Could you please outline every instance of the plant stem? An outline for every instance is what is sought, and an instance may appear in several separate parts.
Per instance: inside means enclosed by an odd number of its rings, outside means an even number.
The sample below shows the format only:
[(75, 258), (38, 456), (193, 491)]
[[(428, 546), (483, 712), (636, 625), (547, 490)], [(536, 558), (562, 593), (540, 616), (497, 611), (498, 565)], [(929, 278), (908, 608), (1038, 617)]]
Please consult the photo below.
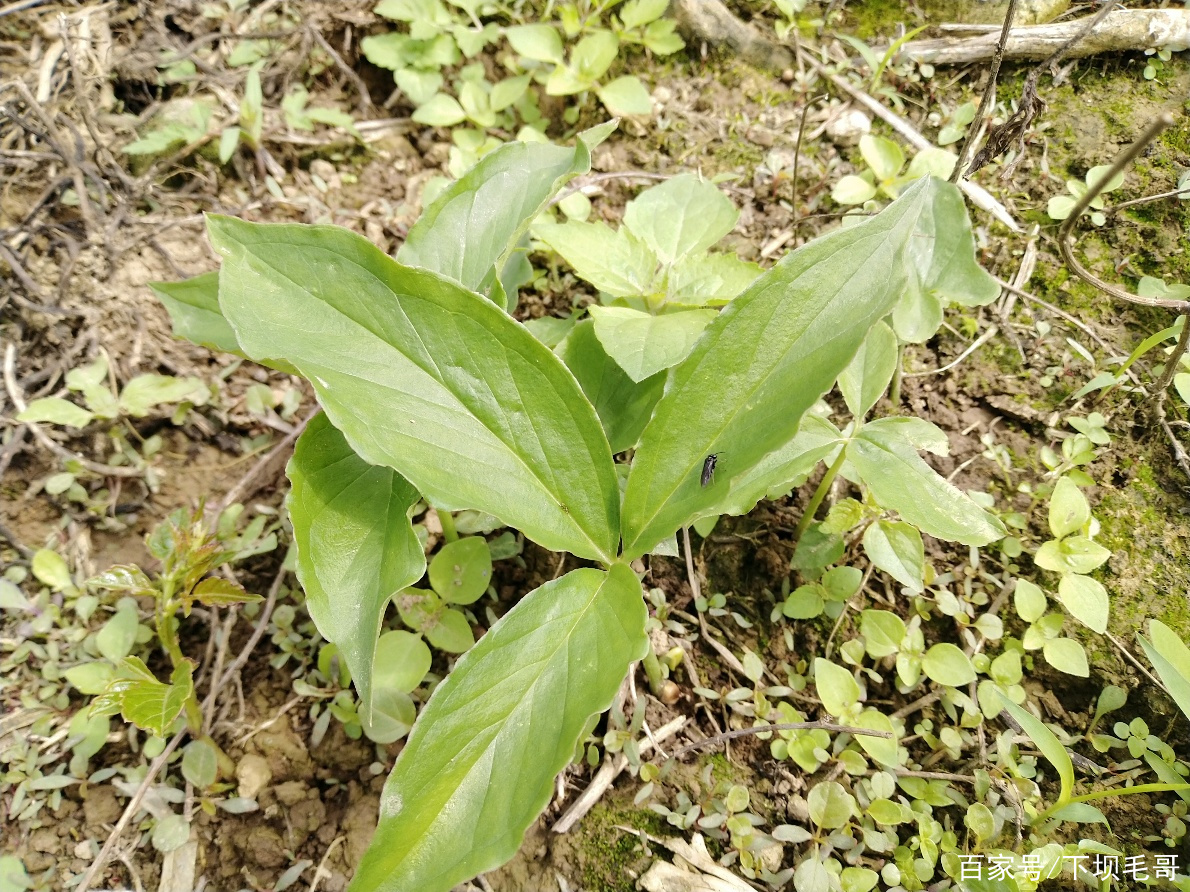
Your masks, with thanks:
[(1015, 18), (1018, 0), (1010, 0), (1004, 19), (1000, 36), (995, 48), (986, 86), (977, 112), (969, 127), (950, 179), (951, 183), (957, 184), (962, 176), (971, 152), (977, 141), (993, 106), (997, 82), (1004, 54), (1004, 50)]
[(441, 525), (443, 536), (446, 542), (454, 542), (459, 538), (452, 514), (448, 511), (435, 509)]
[(898, 340), (897, 349), (897, 358), (893, 376), (890, 387), (889, 396), (890, 401), (894, 408), (899, 407), (901, 395), (901, 386), (904, 375), (903, 368), (903, 361), (905, 344)]
[(660, 663), (651, 645), (650, 645), (646, 654), (642, 662), (649, 684), (650, 690), (655, 696), (659, 696), (664, 680)]
[(805, 510), (795, 530), (794, 536), (795, 548), (800, 541), (807, 528), (813, 521), (815, 515), (825, 498), (827, 493), (843, 464), (846, 454), (845, 448), (841, 448), (838, 456), (834, 462), (828, 469)]

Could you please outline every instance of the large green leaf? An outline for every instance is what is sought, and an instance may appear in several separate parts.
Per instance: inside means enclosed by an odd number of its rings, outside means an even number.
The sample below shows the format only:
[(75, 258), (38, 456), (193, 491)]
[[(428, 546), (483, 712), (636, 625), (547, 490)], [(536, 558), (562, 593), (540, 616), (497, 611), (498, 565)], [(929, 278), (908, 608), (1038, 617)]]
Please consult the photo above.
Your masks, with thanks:
[(715, 506), (711, 514), (743, 515), (749, 513), (762, 498), (780, 498), (805, 482), (819, 462), (828, 457), (844, 440), (842, 433), (830, 421), (813, 414), (806, 414), (794, 437), (779, 449), (763, 458), (749, 470), (731, 480), (729, 491), (723, 500)]
[(984, 305), (996, 299), (1000, 292), (1000, 287), (992, 276), (979, 266), (975, 257), (975, 244), (969, 217), (961, 193), (955, 189), (939, 191), (936, 198), (923, 212), (910, 248), (918, 275), (917, 281), (922, 289), (944, 300), (970, 306)]
[(670, 302), (700, 305), (710, 303), (725, 303), (744, 291), (763, 271), (759, 265), (741, 260), (734, 255), (723, 253), (687, 255), (678, 259), (669, 270), (667, 284), (667, 298)]
[(218, 299), (219, 271), (214, 271), (177, 282), (164, 282), (150, 283), (150, 287), (165, 306), (170, 316), (175, 336), (184, 338), (202, 346), (228, 353), (239, 354), (240, 350), (234, 332), (220, 311)]
[(862, 419), (883, 395), (889, 384), (895, 371), (898, 359), (896, 334), (885, 322), (879, 322), (872, 327), (855, 357), (839, 376), (838, 383), (848, 409), (854, 417)]
[(486, 294), (502, 272), (513, 250), (532, 222), (562, 185), (575, 176), (590, 171), (591, 150), (606, 138), (616, 126), (614, 121), (581, 133), (573, 149), (542, 143), (511, 142), (493, 151), (437, 197), (410, 230), (396, 257), (404, 264), (431, 270), (455, 279), (465, 287)]
[[(623, 508), (624, 546), (627, 556), (637, 557), (693, 519), (710, 511), (729, 488), (731, 479), (744, 473), (793, 438), (802, 415), (831, 385), (855, 354), (871, 326), (891, 309), (906, 281), (905, 246), (918, 227), (918, 220), (939, 196), (956, 187), (928, 178), (910, 187), (903, 196), (878, 215), (852, 227), (838, 230), (797, 250), (757, 280), (712, 322), (687, 358), (672, 370), (669, 387), (645, 430), (628, 479)], [(719, 454), (719, 474), (711, 485), (701, 486), (701, 468), (709, 454)]]
[[(214, 271), (176, 282), (156, 282), (149, 285), (170, 314), (174, 335), (213, 350), (244, 356), (233, 329), (224, 316), (219, 303), (219, 272)], [(274, 360), (263, 364), (290, 374), (296, 374), (296, 370), (284, 361)]]
[(1182, 677), (1190, 681), (1190, 649), (1179, 635), (1159, 620), (1153, 619), (1148, 622), (1152, 646), (1173, 666)]
[(1073, 792), (1075, 780), (1073, 764), (1069, 754), (1055, 734), (1042, 722), (1024, 708), (1013, 703), (1005, 695), (999, 694), (1002, 708), (1012, 716), (1058, 773), (1060, 787), (1058, 803), (1068, 802)]
[(292, 486), (288, 504), (297, 552), (297, 573), (304, 589), (309, 612), (323, 638), (338, 646), (367, 711), (372, 706), (372, 674), (381, 622), (391, 596), (420, 579), (426, 568), (425, 556), (406, 513), (420, 495), (405, 479), (388, 467), (371, 465), (358, 456), (324, 413), (311, 420), (300, 437), (286, 471)]
[(593, 408), (561, 361), (527, 331), (489, 301), (436, 274), (401, 266), (361, 237), (338, 227), (252, 224), (230, 218), (209, 218), (211, 240), (223, 258), (219, 301), (244, 351), (254, 358), (284, 357), (310, 380), (331, 421), (365, 462), (395, 468), (434, 504), (445, 510), (477, 509), (493, 515), (548, 548), (610, 563), (618, 537), (618, 487), (609, 447)]
[(738, 220), (739, 212), (731, 201), (714, 185), (692, 174), (684, 174), (670, 179), (643, 192), (626, 206), (623, 223), (632, 233), (646, 242), (664, 263), (671, 263), (685, 255), (705, 251), (730, 232)]
[(695, 309), (657, 315), (630, 308), (591, 306), (588, 311), (594, 321), (595, 333), (606, 352), (614, 359), (633, 381), (640, 382), (681, 362), (691, 351), (704, 329), (718, 316), (715, 310)]
[(103, 692), (91, 702), (90, 715), (113, 715), (119, 711), (126, 721), (159, 737), (166, 737), (189, 704), (195, 712), (197, 707), (192, 698), (194, 693), (193, 664), (185, 659), (173, 668), (169, 684), (160, 682), (139, 657), (132, 656), (122, 660), (115, 676), (107, 685)]
[(440, 892), (504, 862), (516, 852), (529, 825), (550, 800), (555, 775), (567, 765), (590, 716), (608, 707), (631, 662), (646, 652), (645, 611), (639, 581), (625, 564), (615, 564), (608, 573), (593, 569), (578, 569), (531, 592), (464, 655), (424, 708), (383, 792), (378, 829), (350, 887), (357, 892)]
[(894, 510), (919, 529), (937, 538), (980, 546), (999, 539), (1005, 535), (1005, 529), (998, 519), (977, 505), (972, 499), (934, 471), (920, 456), (915, 448), (895, 425), (884, 426), (879, 419), (864, 427), (847, 446), (848, 460), (882, 507)]
[(533, 234), (561, 256), (574, 270), (577, 275), (601, 291), (615, 297), (638, 297), (653, 293), (658, 261), (652, 250), (625, 227), (614, 230), (602, 221), (590, 222), (569, 221), (565, 223), (540, 223), (533, 228)]
[(576, 325), (555, 351), (571, 370), (600, 417), (613, 454), (634, 447), (664, 389), (665, 374), (659, 373), (640, 382), (634, 382), (607, 353), (595, 335), (593, 321), (585, 320)]
[[(1152, 643), (1139, 635), (1137, 637), (1150, 662), (1156, 670), (1170, 695), (1186, 717), (1190, 720), (1190, 678), (1183, 674), (1179, 666), (1183, 662), (1179, 655), (1174, 654), (1178, 659), (1177, 664), (1166, 656), (1156, 645), (1159, 640), (1158, 634), (1154, 634), (1154, 639)], [(1156, 621), (1151, 621), (1150, 632), (1154, 632)]]

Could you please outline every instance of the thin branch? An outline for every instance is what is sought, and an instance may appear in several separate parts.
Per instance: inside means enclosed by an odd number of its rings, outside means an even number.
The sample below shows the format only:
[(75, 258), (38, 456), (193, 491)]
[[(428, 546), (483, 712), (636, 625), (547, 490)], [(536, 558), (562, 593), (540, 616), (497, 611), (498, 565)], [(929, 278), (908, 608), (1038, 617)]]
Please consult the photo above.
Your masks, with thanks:
[(997, 325), (993, 324), (975, 341), (962, 353), (950, 363), (940, 368), (910, 373), (903, 373), (903, 377), (907, 378), (925, 376), (946, 372), (960, 364), (980, 347), (994, 336), (999, 330)]
[[(141, 478), (144, 472), (138, 468), (109, 465), (92, 461), (54, 441), (36, 422), (24, 421), (23, 423), (32, 433), (41, 445), (65, 460), (75, 462), (91, 472), (105, 476)], [(16, 352), (14, 343), (8, 343), (5, 350), (3, 376), (9, 397), (18, 414), (28, 408), (15, 377), (15, 360)]]
[(777, 723), (727, 731), (713, 737), (706, 738), (675, 750), (670, 758), (674, 758), (698, 749), (746, 736), (777, 731), (796, 730), (823, 730), (836, 733), (845, 733), (889, 739), (894, 739), (893, 733), (818, 721), (820, 722), (805, 722)]
[(1108, 170), (1093, 183), (1077, 201), (1059, 230), (1058, 239), (1063, 258), (1070, 269), (1080, 278), (1102, 291), (1118, 299), (1126, 302), (1156, 307), (1165, 307), (1185, 313), (1190, 308), (1190, 301), (1161, 298), (1143, 297), (1106, 282), (1087, 270), (1075, 256), (1073, 250), (1076, 240), (1072, 231), (1079, 217), (1102, 192), (1107, 184), (1130, 165), (1143, 152), (1145, 148), (1173, 123), (1173, 117), (1167, 112), (1157, 117), (1131, 145), (1119, 154)]
[(1172, 197), (1177, 197), (1183, 199), (1190, 199), (1190, 187), (1184, 187), (1182, 188), (1169, 191), (1153, 195), (1141, 197), (1116, 204), (1107, 209), (1107, 213), (1113, 214), (1125, 208), (1141, 205)]
[(259, 487), (258, 479), (290, 451), (298, 438), (312, 419), (321, 411), (321, 407), (317, 406), (309, 413), (275, 446), (252, 466), (228, 491), (210, 517), (215, 521), (230, 506), (252, 494)]
[(683, 544), (688, 578), (691, 588), (693, 597), (696, 602), (701, 599), (701, 585), (694, 567), (688, 527), (682, 527)]
[[(821, 76), (890, 126), (918, 151), (933, 147), (932, 143), (907, 121), (890, 110), (870, 95), (851, 84), (843, 77), (834, 73), (808, 53), (799, 52), (797, 57), (802, 58)], [(1004, 206), (981, 186), (963, 178), (959, 183), (959, 187), (976, 206), (990, 214), (1014, 232), (1021, 232), (1021, 227)]]
[(339, 70), (351, 81), (359, 96), (360, 114), (364, 115), (371, 112), (373, 105), (367, 86), (360, 76), (329, 43), (317, 27), (311, 27), (310, 32), (319, 45), (332, 59)]
[(155, 781), (157, 776), (188, 732), (184, 729), (176, 734), (168, 743), (165, 748), (150, 765), (146, 774), (106, 841), (104, 845), (76, 888), (76, 892), (87, 892), (111, 856), (113, 848), (124, 830), (133, 818), (149, 789)]
[[(588, 786), (557, 821), (551, 827), (552, 832), (560, 834), (567, 832), (590, 811), (616, 779), (628, 766), (628, 758), (622, 754), (613, 759), (606, 759)], [(647, 739), (640, 742), (639, 749), (642, 757), (657, 745), (675, 734), (687, 723), (689, 717), (679, 716), (660, 728)]]
[(18, 0), (0, 8), (0, 17), (2, 17), (32, 8), (49, 1), (47, 0)]
[(253, 632), (248, 642), (228, 667), (218, 681), (218, 687), (222, 689), (231, 682), (237, 672), (246, 662), (267, 628), (272, 613), (283, 581), (287, 572), (283, 561), (282, 567), (278, 571), (270, 588)]
[(1165, 414), (1165, 404), (1167, 399), (1169, 386), (1177, 369), (1190, 346), (1190, 318), (1184, 322), (1176, 347), (1166, 360), (1162, 375), (1157, 384), (1156, 398), (1153, 407), (1154, 415), (1172, 445), (1176, 459), (1185, 474), (1190, 478), (1190, 461), (1185, 450), (1174, 434)]
[(808, 112), (813, 105), (829, 96), (824, 92), (805, 101), (801, 112), (798, 131), (794, 149), (794, 156), (791, 174), (791, 195), (790, 204), (795, 223), (798, 215), (797, 200), (801, 148), (804, 135)]
[(1190, 319), (1187, 319), (1183, 324), (1180, 336), (1174, 350), (1167, 359), (1161, 376), (1156, 386), (1158, 400), (1164, 400), (1166, 392), (1179, 365), (1181, 357), (1186, 354), (1187, 348), (1190, 344)]
[(323, 857), (320, 861), (311, 880), (309, 892), (316, 892), (318, 885), (323, 877), (329, 877), (333, 874), (325, 868), (327, 862), (338, 845), (346, 840), (346, 835), (340, 835), (335, 838), (328, 847)]
[(974, 157), (968, 175), (972, 174), (1005, 152), (1015, 143), (1018, 151), (1016, 158), (1007, 165), (1001, 175), (1002, 179), (1010, 176), (1024, 156), (1025, 138), (1027, 130), (1036, 116), (1045, 110), (1046, 104), (1037, 93), (1037, 85), (1041, 75), (1058, 63), (1074, 47), (1083, 40), (1097, 27), (1116, 4), (1116, 0), (1105, 0), (1097, 14), (1088, 18), (1082, 28), (1073, 34), (1042, 62), (1030, 71), (1026, 77), (1016, 111), (1001, 126), (992, 128), (982, 149)]
[(993, 105), (999, 73), (1004, 55), (1004, 50), (1016, 13), (1019, 0), (1010, 0), (1005, 16), (1001, 33), (994, 52), (988, 82), (975, 117), (967, 133), (949, 181), (957, 185), (967, 164), (967, 160), (972, 149), (983, 131), (985, 121)]

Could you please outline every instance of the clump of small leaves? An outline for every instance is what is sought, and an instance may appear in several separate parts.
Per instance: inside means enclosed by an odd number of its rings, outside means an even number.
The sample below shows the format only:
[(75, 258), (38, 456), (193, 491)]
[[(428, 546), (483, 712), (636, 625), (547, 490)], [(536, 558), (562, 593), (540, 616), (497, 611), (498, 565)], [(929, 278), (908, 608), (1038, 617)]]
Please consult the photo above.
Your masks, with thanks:
[[(533, 143), (503, 145), (434, 200), (393, 261), (351, 233), (330, 227), (264, 226), (212, 217), (211, 238), (225, 260), (220, 275), (158, 289), (186, 302), (183, 333), (307, 375), (327, 413), (306, 428), (289, 469), (298, 566), (311, 616), (350, 668), (364, 715), (374, 707), (377, 642), (388, 602), (425, 573), (425, 557), (407, 514), (419, 498), (442, 510), (467, 508), (489, 513), (544, 546), (595, 564), (570, 572), (527, 595), (462, 656), (427, 704), (387, 784), (376, 841), (355, 875), (356, 889), (446, 889), (510, 856), (587, 732), (589, 716), (607, 708), (629, 665), (648, 651), (643, 590), (628, 565), (700, 518), (747, 510), (786, 473), (768, 463), (790, 445), (801, 418), (853, 359), (870, 328), (893, 309), (910, 277), (937, 288), (934, 244), (970, 229), (960, 198), (949, 184), (923, 178), (885, 212), (798, 251), (732, 297), (664, 376), (664, 388), (645, 389), (602, 349), (553, 352), (506, 313), (516, 303), (521, 238), (565, 180), (590, 168), (590, 150), (609, 130), (585, 133), (574, 150)], [(730, 205), (711, 220), (650, 214), (639, 211), (653, 267), (711, 247), (735, 220)], [(478, 840), (469, 821), (446, 820), (446, 815), (479, 815), (487, 802), (503, 809), (496, 838)], [(452, 561), (430, 604), (444, 612), (467, 562)], [(558, 746), (541, 752), (539, 714), (548, 702)], [(611, 439), (636, 447), (630, 465), (615, 467)], [(977, 511), (975, 538), (996, 539), (997, 526)], [(491, 757), (510, 768), (497, 775), (483, 768)], [(471, 746), (473, 728), (485, 728), (482, 746)], [(719, 457), (714, 475), (704, 473), (710, 454)]]
[[(1083, 181), (1072, 179), (1066, 180), (1068, 194), (1052, 196), (1047, 203), (1047, 212), (1051, 219), (1058, 220), (1067, 219), (1077, 203), (1090, 189), (1091, 185), (1099, 182), (1110, 170), (1110, 165), (1092, 167), (1087, 173)], [(1093, 225), (1102, 227), (1106, 222), (1106, 216), (1103, 212), (1106, 206), (1105, 194), (1119, 188), (1124, 184), (1125, 173), (1121, 171), (1100, 187), (1097, 196), (1088, 204), (1089, 218)]]

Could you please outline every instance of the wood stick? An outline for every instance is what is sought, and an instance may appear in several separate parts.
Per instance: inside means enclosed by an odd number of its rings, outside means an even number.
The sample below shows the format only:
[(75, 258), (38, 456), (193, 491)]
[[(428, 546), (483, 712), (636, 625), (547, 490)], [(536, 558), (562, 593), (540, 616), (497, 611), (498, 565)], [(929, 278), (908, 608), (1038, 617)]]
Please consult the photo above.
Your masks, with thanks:
[[(869, 95), (851, 84), (844, 78), (832, 72), (806, 52), (800, 56), (819, 74), (874, 115), (888, 124), (912, 146), (919, 151), (933, 147), (932, 143), (906, 120), (896, 114)], [(1014, 232), (1021, 232), (1022, 228), (1003, 205), (982, 187), (968, 180), (961, 180), (959, 186), (973, 204), (990, 214)]]
[[(587, 788), (552, 826), (552, 832), (561, 834), (569, 831), (599, 800), (616, 779), (628, 766), (627, 756), (621, 755), (614, 759), (607, 759)], [(642, 757), (653, 748), (655, 743), (660, 743), (677, 733), (688, 721), (687, 717), (679, 716), (653, 733), (651, 740), (641, 741), (639, 748)]]
[[(1190, 47), (1190, 9), (1119, 9), (1113, 11), (1066, 55), (1075, 59), (1110, 52), (1135, 51), (1167, 47), (1179, 50)], [(998, 35), (990, 32), (968, 37), (946, 37), (908, 42), (901, 50), (911, 59), (936, 65), (958, 65), (991, 60), (994, 56)], [(1010, 31), (1004, 50), (1004, 59), (1045, 59), (1084, 28), (1088, 16), (1066, 22), (1016, 27)]]

